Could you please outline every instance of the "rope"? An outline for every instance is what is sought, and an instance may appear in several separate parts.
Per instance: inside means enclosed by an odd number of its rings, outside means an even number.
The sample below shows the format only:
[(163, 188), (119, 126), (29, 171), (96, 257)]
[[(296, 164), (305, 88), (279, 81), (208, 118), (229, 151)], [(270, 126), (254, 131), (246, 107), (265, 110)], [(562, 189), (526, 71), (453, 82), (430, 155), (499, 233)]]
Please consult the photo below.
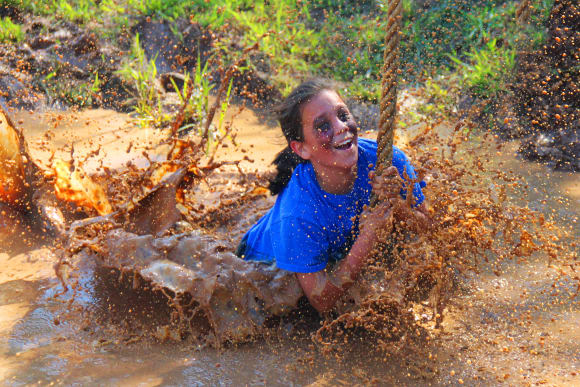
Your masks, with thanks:
[[(394, 126), (394, 122), (396, 113), (397, 91), (397, 72), (399, 63), (399, 48), (402, 13), (402, 4), (401, 0), (390, 0), (387, 12), (387, 21), (382, 71), (382, 95), (380, 103), (380, 118), (379, 125), (376, 174), (378, 175), (382, 174), (383, 170), (389, 167), (392, 162), (392, 153)], [(376, 205), (376, 197), (372, 197), (371, 203)]]
[(385, 38), (385, 47), (383, 59), (382, 76), (382, 95), (380, 103), (380, 114), (377, 157), (378, 156), (376, 172), (379, 176), (384, 169), (391, 165), (392, 159), (393, 130), (396, 111), (397, 89), (397, 75), (399, 56), (399, 47), (402, 13), (402, 4), (401, 0), (390, 0), (387, 12), (387, 30)]

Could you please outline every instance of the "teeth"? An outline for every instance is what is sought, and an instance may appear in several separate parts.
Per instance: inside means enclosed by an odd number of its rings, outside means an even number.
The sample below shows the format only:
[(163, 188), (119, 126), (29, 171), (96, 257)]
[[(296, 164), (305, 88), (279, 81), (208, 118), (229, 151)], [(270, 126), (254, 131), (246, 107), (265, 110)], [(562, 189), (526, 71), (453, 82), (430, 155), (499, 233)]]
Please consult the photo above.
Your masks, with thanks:
[(351, 136), (349, 137), (344, 139), (340, 142), (335, 144), (334, 146), (336, 147), (340, 147), (350, 143), (351, 142), (352, 142), (353, 137)]

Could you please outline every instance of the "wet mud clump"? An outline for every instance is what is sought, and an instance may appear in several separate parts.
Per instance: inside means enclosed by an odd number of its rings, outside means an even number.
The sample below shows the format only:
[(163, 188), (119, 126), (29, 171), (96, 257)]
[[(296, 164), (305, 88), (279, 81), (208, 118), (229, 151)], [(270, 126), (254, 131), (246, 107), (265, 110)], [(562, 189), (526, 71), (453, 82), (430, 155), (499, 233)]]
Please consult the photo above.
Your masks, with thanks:
[(98, 238), (98, 242), (87, 246), (85, 241), (71, 251), (81, 248), (82, 254), (90, 254), (104, 268), (118, 269), (134, 280), (133, 285), (136, 291), (146, 285), (154, 290), (162, 290), (175, 311), (173, 324), (183, 337), (190, 335), (199, 340), (206, 340), (210, 337), (216, 337), (218, 345), (223, 342), (238, 342), (245, 341), (263, 334), (265, 320), (269, 317), (284, 314), (295, 308), (303, 293), (293, 274), (279, 270), (271, 266), (241, 260), (217, 241), (198, 232), (187, 233), (157, 238), (152, 235), (139, 235), (113, 228)]
[(29, 246), (43, 239), (62, 236), (64, 232), (67, 214), (73, 219), (74, 214), (70, 213), (64, 204), (59, 202), (54, 190), (45, 175), (33, 160), (29, 153), (27, 144), (21, 131), (17, 129), (9, 117), (0, 106), (0, 162), (2, 166), (0, 173), (0, 243), (8, 249)]
[[(162, 291), (173, 310), (172, 324), (181, 337), (190, 337), (218, 345), (225, 342), (243, 342), (263, 334), (267, 318), (283, 315), (295, 308), (303, 293), (293, 273), (283, 271), (271, 266), (242, 260), (233, 253), (235, 247), (234, 240), (218, 239), (219, 231), (211, 232), (212, 228), (216, 229), (220, 220), (225, 223), (237, 215), (251, 216), (252, 202), (262, 199), (261, 190), (257, 189), (258, 194), (236, 195), (237, 199), (220, 198), (219, 208), (202, 206), (206, 216), (194, 210), (187, 210), (187, 184), (177, 189), (186, 174), (182, 169), (167, 175), (142, 198), (108, 215), (81, 220), (72, 224), (66, 249), (66, 258), (61, 261), (57, 270), (66, 283), (74, 276), (75, 261), (91, 256), (102, 268), (119, 270), (123, 276), (134, 278), (133, 287), (135, 291)], [(203, 223), (207, 228), (194, 229), (192, 223)], [(186, 197), (184, 204), (177, 204), (176, 197)], [(236, 233), (230, 228), (227, 233)]]

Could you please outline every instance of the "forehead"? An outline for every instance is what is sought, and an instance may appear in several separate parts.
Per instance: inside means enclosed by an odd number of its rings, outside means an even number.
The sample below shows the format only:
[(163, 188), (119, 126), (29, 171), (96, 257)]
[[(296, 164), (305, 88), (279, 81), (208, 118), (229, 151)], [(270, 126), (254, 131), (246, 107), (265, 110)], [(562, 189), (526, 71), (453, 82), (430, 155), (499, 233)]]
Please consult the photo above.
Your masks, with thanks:
[(319, 117), (334, 113), (338, 108), (347, 106), (337, 93), (331, 90), (323, 90), (303, 105), (302, 110), (302, 117), (303, 123), (311, 122)]

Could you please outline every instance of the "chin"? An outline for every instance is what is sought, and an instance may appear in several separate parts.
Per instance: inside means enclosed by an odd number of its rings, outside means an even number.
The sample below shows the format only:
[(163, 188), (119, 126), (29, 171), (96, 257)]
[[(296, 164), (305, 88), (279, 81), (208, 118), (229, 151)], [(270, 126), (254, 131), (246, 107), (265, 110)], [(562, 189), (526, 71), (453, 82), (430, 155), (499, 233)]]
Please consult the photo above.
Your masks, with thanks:
[(352, 144), (350, 149), (345, 150), (341, 150), (337, 156), (340, 157), (340, 161), (337, 165), (344, 169), (351, 169), (357, 167), (358, 157), (358, 147), (356, 142)]

